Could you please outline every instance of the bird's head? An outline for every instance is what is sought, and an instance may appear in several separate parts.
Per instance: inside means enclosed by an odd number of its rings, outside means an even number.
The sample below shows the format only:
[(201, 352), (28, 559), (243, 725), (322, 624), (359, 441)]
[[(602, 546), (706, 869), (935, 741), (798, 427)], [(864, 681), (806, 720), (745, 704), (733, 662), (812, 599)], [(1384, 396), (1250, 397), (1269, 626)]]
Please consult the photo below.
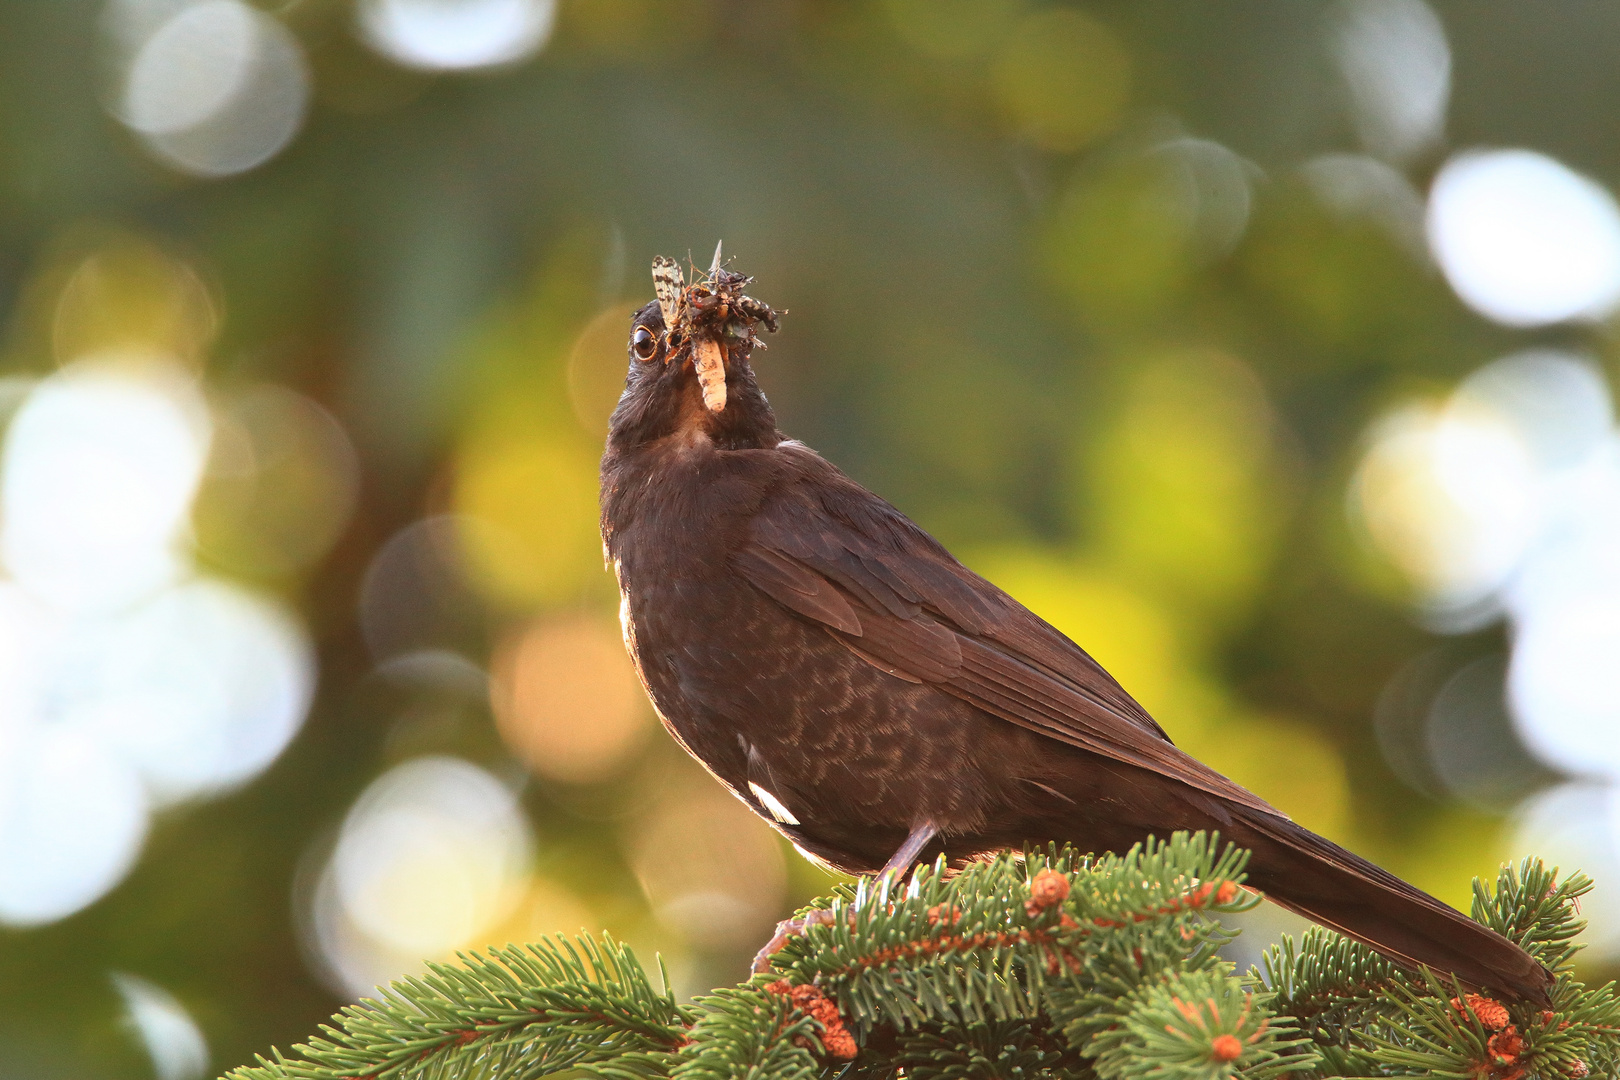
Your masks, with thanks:
[(775, 445), (780, 440), (773, 413), (758, 386), (749, 361), (754, 347), (765, 348), (755, 335), (756, 326), (775, 332), (779, 313), (741, 291), (753, 279), (724, 269), (718, 247), (709, 272), (688, 285), (675, 261), (661, 257), (652, 263), (656, 300), (639, 309), (632, 318), (628, 345), (629, 367), (625, 388), (610, 424), (609, 446), (622, 450), (674, 436), (701, 437), (725, 448)]

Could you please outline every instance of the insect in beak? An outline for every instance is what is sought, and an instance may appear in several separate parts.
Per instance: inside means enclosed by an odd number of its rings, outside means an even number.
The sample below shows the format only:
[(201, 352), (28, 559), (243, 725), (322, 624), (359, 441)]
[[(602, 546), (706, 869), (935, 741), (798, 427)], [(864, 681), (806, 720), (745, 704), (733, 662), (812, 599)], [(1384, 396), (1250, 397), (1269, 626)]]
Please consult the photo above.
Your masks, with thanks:
[(666, 329), (666, 363), (691, 361), (707, 411), (720, 414), (727, 405), (727, 367), (732, 358), (731, 347), (736, 347), (744, 358), (752, 348), (765, 348), (753, 331), (761, 323), (767, 331), (776, 332), (780, 312), (741, 291), (753, 278), (724, 270), (722, 246), (717, 244), (709, 271), (689, 286), (675, 260), (660, 256), (651, 264), (655, 291)]
[(723, 349), (719, 342), (711, 338), (705, 337), (694, 340), (694, 365), (699, 381), (704, 404), (711, 413), (718, 413), (724, 410), (727, 400), (726, 375)]
[[(727, 399), (725, 353), (719, 341), (706, 335), (695, 337), (693, 344), (694, 366), (699, 380), (703, 402), (711, 413), (718, 413), (724, 410)], [(715, 282), (721, 267), (723, 241), (717, 243), (709, 273), (709, 281)]]
[[(690, 342), (689, 353), (699, 381), (704, 406), (712, 413), (723, 412), (727, 400), (725, 351), (706, 323), (697, 324), (692, 316), (712, 310), (717, 297), (701, 282), (687, 289), (680, 266), (672, 259), (661, 256), (654, 260), (652, 270), (656, 295), (671, 346), (669, 355), (672, 360), (681, 352), (674, 347), (678, 337), (684, 336)], [(711, 284), (721, 267), (722, 249), (717, 245), (708, 279)]]
[(667, 334), (673, 339), (683, 314), (685, 288), (683, 275), (678, 263), (667, 256), (657, 256), (652, 264), (655, 293)]

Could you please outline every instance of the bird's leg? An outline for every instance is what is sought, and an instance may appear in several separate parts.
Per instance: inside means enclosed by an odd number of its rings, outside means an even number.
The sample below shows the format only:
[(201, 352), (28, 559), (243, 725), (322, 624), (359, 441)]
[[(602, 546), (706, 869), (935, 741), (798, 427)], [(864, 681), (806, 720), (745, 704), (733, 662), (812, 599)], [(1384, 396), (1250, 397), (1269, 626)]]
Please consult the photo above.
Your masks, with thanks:
[(938, 835), (939, 828), (931, 821), (924, 821), (914, 826), (907, 838), (879, 873), (878, 878), (888, 876), (899, 879), (915, 865), (922, 849)]
[[(932, 821), (924, 821), (914, 826), (905, 841), (873, 879), (880, 884), (887, 879), (898, 880), (914, 866), (922, 849), (938, 835), (939, 829)], [(753, 961), (752, 971), (757, 974), (769, 970), (771, 955), (780, 950), (791, 937), (801, 934), (810, 926), (830, 924), (834, 919), (831, 911), (819, 908), (808, 911), (801, 917), (780, 921), (773, 936), (759, 951)]]

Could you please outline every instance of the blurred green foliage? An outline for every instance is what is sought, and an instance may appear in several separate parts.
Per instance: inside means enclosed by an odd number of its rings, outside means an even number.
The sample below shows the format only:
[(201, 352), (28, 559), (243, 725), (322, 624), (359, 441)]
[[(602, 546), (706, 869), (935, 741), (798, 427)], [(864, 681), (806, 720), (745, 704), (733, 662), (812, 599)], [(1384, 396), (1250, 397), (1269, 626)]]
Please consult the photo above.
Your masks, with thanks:
[[(528, 618), (613, 608), (595, 534), (595, 461), (622, 356), (623, 315), (651, 295), (645, 269), (652, 254), (705, 255), (718, 237), (763, 297), (790, 313), (756, 366), (784, 424), (1098, 655), (1185, 746), (1316, 828), (1456, 903), (1499, 859), (1499, 818), (1431, 800), (1402, 785), (1377, 751), (1371, 719), (1379, 691), (1433, 640), (1409, 619), (1397, 580), (1356, 545), (1342, 507), (1365, 425), (1402, 392), (1454, 378), (1523, 339), (1466, 313), (1428, 263), (1386, 228), (1324, 208), (1299, 170), (1314, 154), (1355, 148), (1346, 103), (1324, 45), (1325, 5), (891, 0), (572, 0), (539, 55), (509, 70), (434, 77), (393, 67), (356, 41), (348, 3), (301, 0), (275, 8), (309, 53), (316, 97), (304, 129), (281, 155), (243, 176), (187, 179), (157, 165), (101, 106), (99, 0), (0, 5), (0, 310), (10, 319), (3, 375), (42, 374), (53, 366), (49, 327), (69, 268), (112, 236), (157, 245), (190, 265), (224, 316), (204, 358), (207, 385), (221, 392), (270, 380), (327, 406), (357, 444), (359, 509), (327, 558), (296, 571), (206, 550), (203, 559), (290, 600), (313, 628), (320, 692), (304, 732), (266, 775), (225, 799), (161, 816), (133, 875), (97, 905), (47, 928), (0, 931), (0, 1075), (39, 1078), (149, 1076), (107, 972), (130, 971), (170, 989), (202, 1025), (218, 1069), (306, 1035), (341, 1002), (310, 970), (294, 902), (355, 795), (387, 767), (419, 753), (456, 753), (507, 775), (517, 769), (482, 696), (380, 677), (356, 612), (368, 566), (387, 538), (424, 515), (460, 512), (469, 568), (454, 597), (435, 600), (418, 644), (453, 649), (482, 666)], [(1497, 0), (1436, 3), (1456, 54), (1451, 134), (1457, 144), (1531, 143), (1599, 176), (1620, 177), (1614, 10), (1586, 0), (1537, 11)], [(663, 737), (644, 742), (604, 780), (531, 780), (522, 796), (539, 835), (538, 872), (642, 953), (674, 952), (683, 993), (740, 977), (751, 943), (693, 938), (654, 918), (632, 865), (661, 787), (706, 784)], [(825, 887), (825, 877), (788, 851), (783, 909)], [(1188, 207), (1188, 175), (1228, 201)], [(1411, 166), (1418, 188), (1438, 158)]]

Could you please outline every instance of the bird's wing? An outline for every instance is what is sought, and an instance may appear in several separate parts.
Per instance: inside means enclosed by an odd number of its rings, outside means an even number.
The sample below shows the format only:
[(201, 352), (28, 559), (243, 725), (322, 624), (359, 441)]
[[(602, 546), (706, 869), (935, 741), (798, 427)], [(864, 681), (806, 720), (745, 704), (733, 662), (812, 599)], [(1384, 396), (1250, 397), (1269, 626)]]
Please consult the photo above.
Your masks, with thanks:
[(753, 517), (748, 540), (730, 554), (733, 567), (754, 586), (790, 610), (816, 622), (863, 659), (905, 680), (932, 684), (996, 716), (1089, 751), (1178, 779), (1222, 798), (1283, 817), (1274, 807), (1174, 747), (1158, 724), (1081, 648), (997, 587), (971, 571), (901, 513), (816, 457), (802, 483), (788, 483)]

